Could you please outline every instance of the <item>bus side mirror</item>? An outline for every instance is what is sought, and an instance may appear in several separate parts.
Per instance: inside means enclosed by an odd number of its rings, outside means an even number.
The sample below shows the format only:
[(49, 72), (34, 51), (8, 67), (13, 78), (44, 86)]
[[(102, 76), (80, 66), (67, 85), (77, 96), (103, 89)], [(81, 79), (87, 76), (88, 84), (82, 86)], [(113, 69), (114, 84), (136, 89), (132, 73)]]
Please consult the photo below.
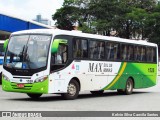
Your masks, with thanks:
[(59, 44), (67, 44), (67, 40), (63, 39), (54, 39), (54, 40), (51, 47), (51, 53), (53, 54), (57, 52), (58, 50)]
[(8, 44), (9, 39), (6, 39), (3, 46), (3, 52), (5, 52)]

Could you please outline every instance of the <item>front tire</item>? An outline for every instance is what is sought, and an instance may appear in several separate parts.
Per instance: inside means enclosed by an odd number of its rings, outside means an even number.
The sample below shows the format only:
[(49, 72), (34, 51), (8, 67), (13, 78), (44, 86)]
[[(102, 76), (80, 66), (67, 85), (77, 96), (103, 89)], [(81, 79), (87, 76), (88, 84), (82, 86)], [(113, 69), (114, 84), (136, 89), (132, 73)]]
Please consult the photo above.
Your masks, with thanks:
[(69, 84), (68, 85), (67, 89), (67, 93), (65, 93), (61, 94), (64, 99), (68, 100), (72, 100), (77, 98), (79, 94), (80, 88), (80, 87), (77, 81), (75, 80), (71, 80)]
[(41, 98), (39, 97), (43, 94), (37, 94), (27, 93), (28, 96), (32, 99), (36, 99)]

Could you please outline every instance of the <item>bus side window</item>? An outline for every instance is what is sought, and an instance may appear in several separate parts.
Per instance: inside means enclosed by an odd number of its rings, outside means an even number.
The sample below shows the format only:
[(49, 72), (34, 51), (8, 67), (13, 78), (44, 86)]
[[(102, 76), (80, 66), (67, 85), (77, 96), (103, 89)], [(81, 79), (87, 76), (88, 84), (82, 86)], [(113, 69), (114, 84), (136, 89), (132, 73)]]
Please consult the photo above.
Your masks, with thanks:
[(153, 48), (153, 62), (157, 62), (157, 56), (156, 58), (157, 55), (156, 48)]
[(147, 62), (153, 62), (153, 49), (151, 47), (147, 47)]
[(74, 39), (73, 42), (73, 54), (74, 58), (79, 58), (81, 55), (81, 51), (80, 50), (81, 44), (79, 39)]
[(98, 59), (104, 59), (104, 42), (98, 42)]
[(79, 39), (80, 38), (75, 38), (73, 41), (73, 57), (76, 58), (87, 58), (88, 56), (88, 50), (87, 45), (88, 47), (87, 42), (87, 40)]
[(135, 46), (134, 51), (134, 59), (135, 61), (139, 61), (140, 59), (140, 47), (139, 46)]
[(127, 60), (127, 59), (128, 54), (127, 56), (128, 51), (127, 53), (128, 47), (128, 45), (124, 44), (122, 44), (121, 47), (121, 60), (125, 60), (123, 61)]
[(104, 59), (104, 47), (105, 43), (101, 41), (90, 41), (89, 44), (89, 58), (94, 59)]
[(106, 48), (107, 60), (110, 60), (114, 58), (114, 55), (113, 57), (114, 53), (113, 46), (112, 44), (114, 43), (109, 42), (106, 44)]
[(151, 47), (147, 47), (147, 62), (156, 62), (156, 48)]
[(133, 52), (134, 52), (133, 49), (133, 45), (129, 45), (128, 50), (128, 54), (127, 58), (129, 61), (133, 60), (134, 57), (132, 56), (134, 55)]
[(141, 47), (140, 54), (140, 61), (146, 61), (146, 48), (145, 47)]
[(119, 50), (119, 44), (118, 43), (108, 42), (107, 42), (106, 46), (106, 50), (107, 60), (118, 60), (119, 58), (120, 51)]
[(89, 44), (89, 58), (94, 59), (98, 59), (98, 53), (97, 46), (97, 42), (95, 41), (90, 41)]
[(82, 40), (81, 43), (81, 57), (83, 58), (87, 58), (88, 56), (88, 47), (87, 42), (88, 44), (87, 40)]

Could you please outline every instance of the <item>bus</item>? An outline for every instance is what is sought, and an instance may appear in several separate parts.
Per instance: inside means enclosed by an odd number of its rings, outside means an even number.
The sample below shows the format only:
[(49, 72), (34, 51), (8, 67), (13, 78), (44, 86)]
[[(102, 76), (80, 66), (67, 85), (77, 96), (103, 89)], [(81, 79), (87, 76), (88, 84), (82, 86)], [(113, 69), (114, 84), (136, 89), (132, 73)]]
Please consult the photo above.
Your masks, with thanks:
[(102, 94), (106, 90), (117, 90), (118, 93), (128, 95), (132, 93), (133, 89), (146, 88), (150, 87), (155, 86), (157, 82), (158, 66), (158, 48), (156, 44), (145, 41), (139, 40), (130, 40), (116, 37), (108, 36), (104, 36), (84, 33), (77, 31), (68, 31), (56, 29), (42, 29), (36, 30), (29, 30), (16, 32), (11, 34), (10, 39), (4, 43), (5, 55), (3, 67), (2, 84), (2, 90), (9, 92), (13, 92), (26, 93), (30, 98), (37, 99), (43, 94), (61, 94), (64, 99), (71, 100), (76, 99), (81, 91), (89, 91), (93, 94)]

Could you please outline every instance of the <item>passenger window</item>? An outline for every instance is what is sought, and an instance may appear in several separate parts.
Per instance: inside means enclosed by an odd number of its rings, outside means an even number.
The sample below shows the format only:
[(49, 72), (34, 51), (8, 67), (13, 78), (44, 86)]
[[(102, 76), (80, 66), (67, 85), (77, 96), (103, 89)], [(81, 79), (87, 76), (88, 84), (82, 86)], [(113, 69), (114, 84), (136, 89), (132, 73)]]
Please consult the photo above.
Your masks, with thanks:
[(89, 44), (89, 58), (94, 59), (104, 59), (104, 42), (98, 41), (90, 41)]
[(87, 58), (88, 56), (87, 40), (79, 39), (77, 38), (73, 40), (73, 57), (76, 58)]
[(151, 47), (147, 47), (147, 62), (156, 62), (156, 49)]
[(134, 56), (134, 51), (133, 47), (134, 49), (133, 45), (123, 44), (121, 46), (121, 60), (128, 61), (129, 61), (133, 60)]
[(119, 48), (119, 44), (118, 43), (108, 42), (107, 42), (106, 46), (106, 50), (107, 60), (115, 60), (119, 59), (119, 51), (120, 53)]
[(140, 61), (146, 61), (146, 48), (142, 46), (140, 49)]
[(134, 52), (133, 45), (129, 45), (128, 48), (128, 54), (127, 58), (129, 61), (133, 60), (134, 56)]
[(83, 58), (87, 58), (88, 56), (88, 51), (87, 40), (82, 40), (81, 43), (81, 57)]
[(153, 62), (156, 62), (157, 60), (157, 56), (156, 58), (157, 55), (156, 48), (153, 48)]
[(135, 61), (140, 61), (140, 46), (135, 46), (134, 51), (134, 57)]
[(121, 60), (127, 60), (128, 53), (127, 49), (128, 51), (128, 45), (124, 44), (122, 44), (121, 47)]
[(104, 59), (104, 42), (98, 42), (98, 59)]

